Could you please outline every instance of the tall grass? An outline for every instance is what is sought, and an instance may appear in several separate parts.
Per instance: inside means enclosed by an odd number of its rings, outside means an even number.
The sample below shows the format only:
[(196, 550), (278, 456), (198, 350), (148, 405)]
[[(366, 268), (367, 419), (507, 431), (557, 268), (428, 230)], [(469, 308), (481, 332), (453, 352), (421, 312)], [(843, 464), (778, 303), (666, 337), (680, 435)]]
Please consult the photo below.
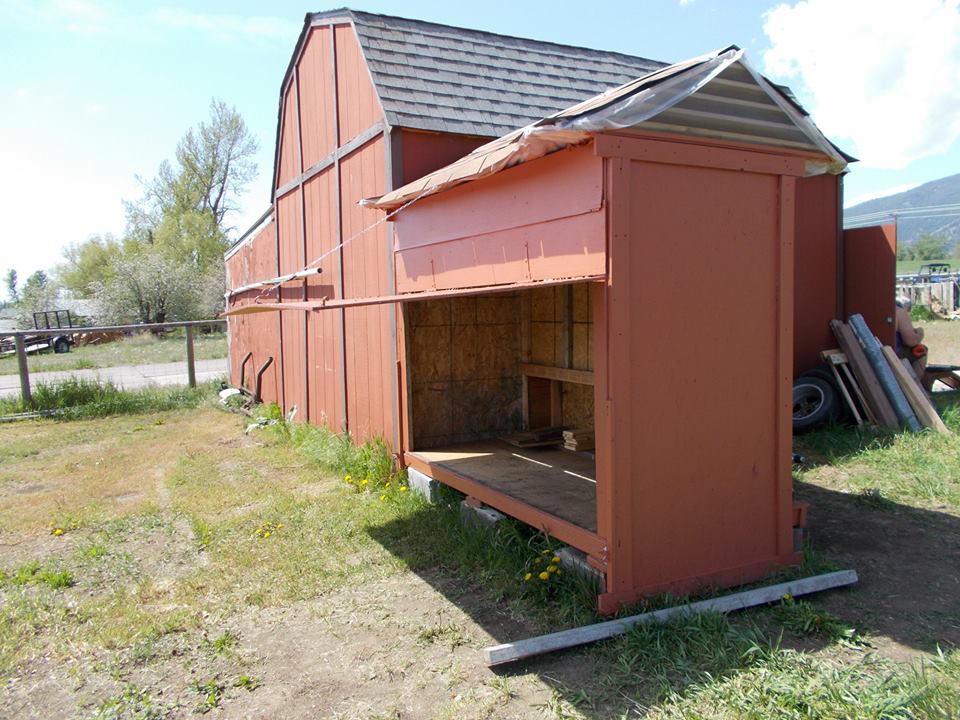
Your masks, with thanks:
[(124, 390), (109, 382), (99, 382), (92, 380), (70, 378), (65, 380), (49, 384), (39, 384), (33, 388), (31, 401), (25, 404), (21, 398), (0, 398), (0, 415), (9, 415), (18, 413), (52, 411), (58, 419), (70, 419), (100, 417), (111, 415), (159, 411), (195, 407), (213, 395), (218, 383), (206, 383), (195, 388), (183, 387), (152, 387), (134, 390)]

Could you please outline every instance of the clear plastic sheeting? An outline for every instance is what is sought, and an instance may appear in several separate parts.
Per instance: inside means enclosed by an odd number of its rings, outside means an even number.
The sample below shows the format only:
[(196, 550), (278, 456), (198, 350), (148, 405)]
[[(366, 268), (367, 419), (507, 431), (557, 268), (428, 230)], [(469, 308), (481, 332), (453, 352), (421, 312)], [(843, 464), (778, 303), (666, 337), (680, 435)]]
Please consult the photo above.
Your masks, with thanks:
[[(431, 195), (571, 146), (588, 142), (595, 133), (632, 128), (642, 129), (644, 123), (651, 123), (651, 129), (655, 129), (656, 119), (701, 90), (734, 64), (739, 64), (754, 82), (749, 85), (762, 98), (766, 96), (774, 113), (780, 112), (781, 123), (764, 122), (767, 127), (791, 128), (797, 137), (787, 144), (799, 151), (822, 154), (823, 158), (809, 158), (805, 168), (808, 175), (843, 172), (849, 159), (828, 141), (804, 112), (750, 66), (740, 48), (732, 47), (669, 66), (598, 95), (484, 145), (452, 164), (380, 197), (362, 200), (360, 204), (391, 212)], [(715, 130), (706, 121), (723, 117), (700, 112), (702, 126), (681, 128), (665, 125), (671, 131), (691, 131), (702, 136), (740, 139), (744, 142), (771, 143), (771, 138)], [(748, 131), (750, 119), (741, 120)]]
[(577, 112), (579, 105), (558, 114), (557, 127), (593, 133), (607, 130), (631, 128), (660, 114), (697, 91), (743, 56), (743, 51), (737, 48), (730, 48), (718, 54), (704, 56), (679, 64), (688, 66), (679, 72), (670, 73), (666, 79), (656, 82), (657, 76), (669, 73), (676, 65), (625, 85), (580, 105), (595, 106), (607, 95), (618, 97), (638, 86), (642, 89), (618, 100), (609, 101), (595, 110), (589, 109), (581, 110), (579, 115), (568, 119), (564, 117)]

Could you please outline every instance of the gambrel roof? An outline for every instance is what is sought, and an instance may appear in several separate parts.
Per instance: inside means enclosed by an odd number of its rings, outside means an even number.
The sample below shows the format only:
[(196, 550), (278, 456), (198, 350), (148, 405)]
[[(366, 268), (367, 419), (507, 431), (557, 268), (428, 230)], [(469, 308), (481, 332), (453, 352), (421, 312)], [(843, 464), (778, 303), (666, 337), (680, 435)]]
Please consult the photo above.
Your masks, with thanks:
[(660, 62), (631, 55), (526, 39), (439, 24), (345, 9), (308, 14), (304, 26), (349, 21), (353, 24), (387, 120), (390, 126), (494, 138), (666, 65)]

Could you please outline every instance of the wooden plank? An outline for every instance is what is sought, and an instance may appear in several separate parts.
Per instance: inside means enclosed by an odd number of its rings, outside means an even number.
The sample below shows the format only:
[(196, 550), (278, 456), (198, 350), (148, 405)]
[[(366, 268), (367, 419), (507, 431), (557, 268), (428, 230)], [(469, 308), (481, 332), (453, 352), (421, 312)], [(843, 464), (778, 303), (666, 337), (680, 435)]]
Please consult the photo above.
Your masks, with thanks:
[(837, 364), (831, 362), (830, 367), (837, 385), (840, 389), (843, 396), (857, 423), (858, 427), (862, 427), (864, 424), (863, 420), (837, 368)]
[(570, 382), (580, 384), (594, 386), (594, 373), (591, 371), (579, 370), (527, 363), (521, 363), (519, 366), (520, 374), (529, 377), (537, 377), (564, 382)]
[(875, 426), (879, 426), (879, 422), (866, 400), (861, 389), (855, 379), (848, 364), (841, 365), (841, 367), (848, 382), (849, 387), (853, 388), (868, 421)]
[(883, 355), (882, 345), (867, 325), (862, 315), (855, 314), (849, 317), (848, 325), (855, 335), (877, 377), (878, 381), (893, 407), (899, 422), (911, 432), (920, 432), (922, 426)]
[(26, 354), (24, 337), (21, 333), (14, 336), (15, 345), (21, 389), (21, 403), (24, 408), (29, 407), (32, 402), (32, 398), (29, 374), (29, 369)]
[(406, 465), (415, 469), (430, 477), (467, 495), (475, 497), (485, 504), (498, 510), (582, 551), (588, 555), (601, 560), (606, 554), (607, 541), (595, 532), (558, 517), (502, 492), (490, 486), (420, 457), (414, 452), (407, 452), (404, 456)]
[[(863, 409), (867, 422), (873, 425), (878, 425), (877, 419), (873, 414), (859, 386), (851, 373), (845, 354), (838, 349), (821, 351), (821, 357), (830, 364), (837, 380), (843, 390), (852, 389), (859, 402), (859, 407)], [(865, 424), (854, 407), (854, 414), (858, 421), (858, 425)], [(842, 372), (846, 382), (841, 378), (838, 369)]]
[(831, 320), (830, 325), (844, 353), (861, 389), (867, 404), (878, 421), (877, 425), (894, 430), (899, 430), (899, 422), (889, 401), (882, 389), (877, 378), (852, 330), (845, 324), (837, 320)]
[(488, 666), (498, 665), (546, 653), (590, 643), (624, 634), (637, 624), (661, 624), (675, 617), (703, 613), (725, 613), (775, 602), (787, 595), (795, 597), (854, 584), (859, 580), (854, 570), (844, 570), (754, 589), (716, 598), (582, 627), (486, 648), (482, 651)]
[(889, 345), (882, 348), (883, 354), (908, 401), (922, 424), (926, 427), (943, 434), (950, 434), (949, 430), (945, 425), (925, 393), (916, 380), (901, 363), (894, 350)]

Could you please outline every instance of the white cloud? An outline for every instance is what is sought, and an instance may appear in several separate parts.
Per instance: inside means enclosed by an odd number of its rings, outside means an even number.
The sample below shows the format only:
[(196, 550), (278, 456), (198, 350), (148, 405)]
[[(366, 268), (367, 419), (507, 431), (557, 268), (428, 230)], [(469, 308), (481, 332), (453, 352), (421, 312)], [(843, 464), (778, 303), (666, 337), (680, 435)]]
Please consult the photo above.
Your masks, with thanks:
[(766, 72), (776, 80), (792, 84), (821, 129), (833, 139), (853, 141), (853, 151), (867, 167), (902, 168), (914, 160), (945, 153), (960, 136), (960, 0), (844, 0), (804, 0), (793, 5), (782, 4), (766, 13), (764, 30), (772, 45), (763, 55)]
[(104, 7), (91, 0), (12, 0), (2, 9), (44, 24), (65, 28), (69, 31), (80, 34), (96, 34), (109, 30), (115, 19)]
[(296, 38), (301, 28), (301, 23), (278, 17), (268, 16), (248, 16), (198, 13), (179, 8), (163, 7), (153, 13), (150, 18), (153, 22), (170, 27), (206, 32), (221, 41), (260, 40), (291, 42)]

